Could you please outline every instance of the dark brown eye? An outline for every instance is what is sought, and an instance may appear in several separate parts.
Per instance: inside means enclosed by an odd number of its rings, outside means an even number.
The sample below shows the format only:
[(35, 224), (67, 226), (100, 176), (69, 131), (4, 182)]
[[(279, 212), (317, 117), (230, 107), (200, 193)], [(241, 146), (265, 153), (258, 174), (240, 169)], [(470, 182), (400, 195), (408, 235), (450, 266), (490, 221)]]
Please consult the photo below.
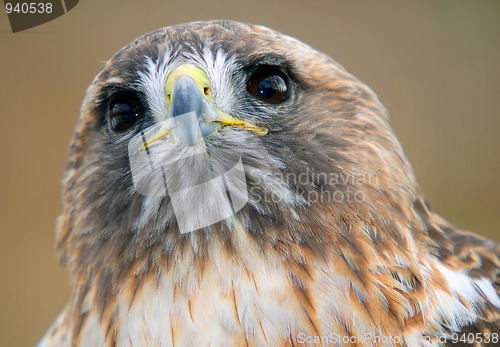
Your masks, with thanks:
[(110, 121), (111, 125), (114, 130), (119, 132), (127, 130), (132, 126), (133, 126), (140, 116), (139, 103), (137, 99), (133, 97), (129, 96), (119, 96), (121, 97), (114, 98), (109, 107), (109, 113)]
[(272, 67), (262, 67), (253, 73), (248, 80), (247, 89), (252, 95), (265, 102), (273, 104), (280, 104), (288, 100), (289, 94), (289, 90), (286, 76), (276, 68)]

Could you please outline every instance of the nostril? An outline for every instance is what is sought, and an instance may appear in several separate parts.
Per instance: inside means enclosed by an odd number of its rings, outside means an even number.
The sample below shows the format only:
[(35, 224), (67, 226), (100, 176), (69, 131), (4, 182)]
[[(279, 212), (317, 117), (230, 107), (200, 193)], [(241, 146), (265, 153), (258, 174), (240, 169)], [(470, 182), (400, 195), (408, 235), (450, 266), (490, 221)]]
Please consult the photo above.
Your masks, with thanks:
[(210, 96), (210, 90), (208, 86), (205, 86), (203, 89), (203, 91), (206, 96)]

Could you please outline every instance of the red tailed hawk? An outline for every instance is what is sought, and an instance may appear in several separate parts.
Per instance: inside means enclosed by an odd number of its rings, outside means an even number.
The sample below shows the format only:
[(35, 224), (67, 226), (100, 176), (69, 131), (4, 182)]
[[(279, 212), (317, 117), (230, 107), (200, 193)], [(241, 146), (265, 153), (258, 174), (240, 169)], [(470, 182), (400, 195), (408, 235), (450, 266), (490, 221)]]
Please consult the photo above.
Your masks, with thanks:
[(292, 346), (301, 345), (380, 346), (498, 345), (500, 329), (500, 247), (491, 241), (455, 227), (435, 213), (426, 202), (401, 147), (389, 125), (386, 111), (374, 93), (335, 61), (295, 39), (264, 27), (226, 21), (193, 22), (161, 29), (138, 38), (113, 56), (87, 89), (73, 139), (63, 183), (64, 209), (57, 222), (57, 252), (71, 274), (73, 297), (38, 346)]

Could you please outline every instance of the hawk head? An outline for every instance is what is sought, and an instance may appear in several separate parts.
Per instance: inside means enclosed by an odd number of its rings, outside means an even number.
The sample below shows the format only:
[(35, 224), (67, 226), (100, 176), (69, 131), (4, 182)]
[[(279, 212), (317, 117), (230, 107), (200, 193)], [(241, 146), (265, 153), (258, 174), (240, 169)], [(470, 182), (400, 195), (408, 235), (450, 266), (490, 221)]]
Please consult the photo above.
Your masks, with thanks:
[(387, 113), (373, 92), (332, 59), (297, 40), (264, 27), (226, 21), (188, 23), (161, 29), (138, 38), (113, 56), (89, 86), (82, 105), (63, 182), (64, 210), (58, 221), (57, 247), (74, 280), (73, 301), (58, 324), (71, 326), (63, 337), (76, 345), (102, 333), (101, 341), (183, 341), (194, 346), (225, 341), (265, 344), (297, 343), (296, 333), (316, 334), (334, 332), (353, 337), (363, 333), (412, 337), (423, 343), (424, 336), (453, 333), (478, 321), (477, 331), (494, 331), (500, 303), (494, 282), (499, 273), (498, 246), (455, 228), (432, 211), (424, 201), (409, 164), (388, 123)]
[(325, 216), (325, 209), (339, 218), (350, 218), (354, 210), (361, 218), (377, 211), (392, 209), (404, 211), (415, 196), (417, 188), (409, 165), (388, 123), (385, 110), (372, 91), (330, 58), (295, 39), (263, 27), (227, 21), (190, 23), (166, 28), (142, 36), (118, 52), (106, 65), (87, 90), (73, 142), (64, 182), (65, 212), (61, 218), (59, 244), (64, 254), (71, 253), (68, 245), (83, 250), (100, 239), (113, 248), (129, 247), (157, 243), (172, 247), (188, 239), (200, 248), (208, 238), (219, 237), (230, 243), (233, 224), (238, 219), (257, 239), (273, 243), (280, 237), (299, 239), (307, 243), (321, 243), (332, 222), (331, 216)]

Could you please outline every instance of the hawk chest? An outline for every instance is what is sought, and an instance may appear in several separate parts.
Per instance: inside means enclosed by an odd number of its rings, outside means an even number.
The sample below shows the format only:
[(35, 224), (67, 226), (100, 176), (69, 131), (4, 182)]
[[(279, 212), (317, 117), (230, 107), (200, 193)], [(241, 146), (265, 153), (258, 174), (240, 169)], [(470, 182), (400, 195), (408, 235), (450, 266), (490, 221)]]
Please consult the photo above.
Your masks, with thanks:
[(282, 345), (285, 340), (289, 340), (291, 334), (302, 332), (311, 333), (311, 322), (304, 318), (300, 300), (297, 300), (295, 290), (288, 271), (279, 263), (254, 255), (248, 261), (235, 263), (229, 260), (208, 262), (201, 271), (190, 263), (181, 264), (167, 272), (144, 279), (139, 287), (132, 282), (123, 286), (117, 298), (113, 322), (99, 321), (98, 317), (90, 318), (82, 332), (80, 345), (97, 346), (106, 345), (113, 333), (108, 331), (108, 327), (112, 324), (117, 345), (127, 346), (206, 346), (269, 345)]
[(139, 299), (132, 306), (129, 313), (124, 317), (119, 332), (123, 341), (130, 340), (134, 346), (147, 345), (149, 340), (175, 345), (196, 345), (231, 346), (238, 345), (246, 340), (254, 341), (261, 345), (265, 345), (268, 338), (275, 339), (288, 327), (297, 325), (295, 308), (288, 305), (289, 297), (293, 294), (285, 273), (276, 269), (254, 272), (241, 268), (239, 269), (225, 269), (224, 273), (208, 268), (201, 278), (196, 274), (187, 274), (181, 281), (173, 275), (168, 275), (158, 281), (149, 283), (143, 288)]

